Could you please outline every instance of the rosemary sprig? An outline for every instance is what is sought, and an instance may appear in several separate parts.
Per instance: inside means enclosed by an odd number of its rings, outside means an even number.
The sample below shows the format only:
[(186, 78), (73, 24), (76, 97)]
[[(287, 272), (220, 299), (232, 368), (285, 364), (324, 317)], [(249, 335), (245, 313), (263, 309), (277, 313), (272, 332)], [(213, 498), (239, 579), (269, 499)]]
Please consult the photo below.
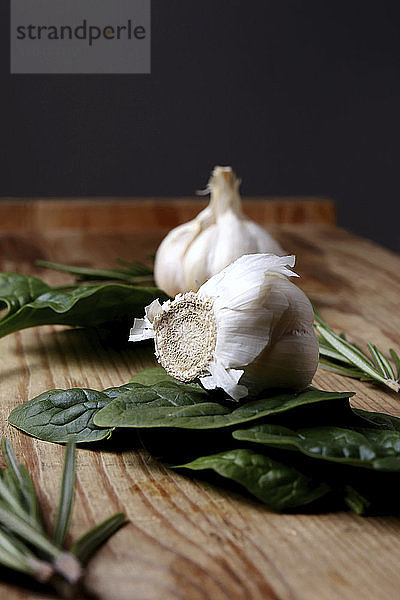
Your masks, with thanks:
[(0, 507), (7, 508), (11, 510), (29, 525), (38, 531), (42, 533), (44, 530), (43, 524), (40, 518), (35, 488), (29, 474), (23, 465), (18, 463), (11, 445), (4, 437), (2, 440), (2, 451), (8, 468), (0, 471)]
[(80, 267), (71, 265), (67, 265), (39, 259), (35, 261), (35, 264), (41, 267), (68, 273), (76, 276), (77, 282), (104, 281), (121, 281), (127, 283), (152, 285), (154, 281), (152, 269), (141, 263), (136, 261), (130, 262), (119, 259), (114, 260), (122, 267), (118, 268), (100, 268)]
[(344, 334), (336, 334), (325, 322), (314, 307), (315, 319), (314, 325), (318, 335), (320, 358), (319, 365), (324, 369), (342, 375), (355, 378), (364, 381), (377, 382), (385, 385), (396, 392), (400, 392), (400, 358), (394, 349), (390, 349), (390, 353), (397, 372), (396, 374), (392, 365), (382, 352), (374, 344), (368, 343), (369, 356), (358, 346), (349, 342)]
[(79, 597), (84, 598), (82, 591), (83, 566), (91, 555), (125, 522), (125, 514), (117, 513), (82, 536), (73, 546), (69, 552), (63, 548), (73, 503), (75, 480), (75, 444), (68, 444), (66, 452), (58, 510), (53, 540), (46, 532), (40, 517), (39, 505), (34, 485), (25, 467), (18, 463), (11, 444), (3, 437), (2, 448), (7, 467), (0, 470), (0, 564), (8, 568), (30, 575), (38, 581), (53, 586), (61, 598), (71, 598), (80, 587)]
[(4, 479), (9, 479), (8, 487), (14, 488), (14, 496), (19, 492), (20, 501), (24, 506), (29, 517), (28, 522), (43, 532), (43, 524), (40, 518), (39, 509), (35, 489), (31, 478), (28, 472), (24, 466), (19, 464), (16, 458), (10, 443), (6, 438), (2, 438), (2, 450), (8, 469), (3, 471), (3, 475)]

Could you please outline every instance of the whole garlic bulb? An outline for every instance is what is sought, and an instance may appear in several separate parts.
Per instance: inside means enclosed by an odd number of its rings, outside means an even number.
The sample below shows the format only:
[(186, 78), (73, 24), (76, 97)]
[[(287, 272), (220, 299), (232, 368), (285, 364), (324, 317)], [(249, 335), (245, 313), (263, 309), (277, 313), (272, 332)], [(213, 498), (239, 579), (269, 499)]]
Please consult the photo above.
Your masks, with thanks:
[(245, 217), (242, 211), (239, 190), (240, 181), (230, 167), (216, 166), (206, 189), (211, 195), (209, 205), (194, 219), (172, 230), (162, 242), (157, 251), (155, 259), (154, 274), (156, 285), (171, 296), (190, 290), (196, 290), (207, 280), (244, 254), (271, 252), (280, 255), (284, 254), (283, 248), (259, 225)]
[(154, 337), (156, 357), (170, 375), (182, 381), (189, 381), (198, 378), (206, 389), (223, 388), (232, 398), (237, 400), (245, 396), (255, 396), (265, 389), (274, 388), (304, 389), (311, 381), (318, 365), (318, 344), (313, 327), (314, 316), (311, 304), (307, 297), (288, 277), (298, 276), (286, 266), (294, 267), (295, 256), (280, 257), (270, 254), (255, 254), (243, 256), (202, 285), (198, 291), (179, 294), (161, 305), (157, 299), (145, 309), (145, 319), (135, 319), (129, 340), (134, 342)]

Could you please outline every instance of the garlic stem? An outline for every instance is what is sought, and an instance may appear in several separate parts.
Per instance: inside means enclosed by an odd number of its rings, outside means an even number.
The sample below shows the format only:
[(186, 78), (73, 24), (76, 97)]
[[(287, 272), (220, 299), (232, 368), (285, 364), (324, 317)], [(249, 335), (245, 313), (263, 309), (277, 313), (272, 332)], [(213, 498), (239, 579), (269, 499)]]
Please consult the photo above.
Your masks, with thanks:
[(172, 230), (162, 242), (156, 253), (154, 273), (156, 285), (171, 296), (188, 291), (197, 291), (202, 284), (242, 255), (260, 253), (285, 254), (277, 242), (259, 225), (250, 220), (243, 214), (239, 192), (240, 181), (230, 167), (217, 166), (213, 171), (207, 186), (211, 196), (209, 204), (196, 218)]

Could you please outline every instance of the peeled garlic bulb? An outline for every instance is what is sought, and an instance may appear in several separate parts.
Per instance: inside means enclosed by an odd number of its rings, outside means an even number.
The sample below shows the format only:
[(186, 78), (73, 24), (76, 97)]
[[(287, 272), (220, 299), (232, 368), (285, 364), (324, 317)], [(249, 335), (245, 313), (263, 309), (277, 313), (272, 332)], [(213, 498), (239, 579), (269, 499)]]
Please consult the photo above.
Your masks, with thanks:
[(255, 396), (269, 388), (304, 389), (311, 381), (318, 365), (318, 344), (313, 327), (314, 316), (311, 304), (306, 295), (287, 278), (298, 276), (286, 266), (294, 267), (295, 256), (280, 257), (270, 254), (254, 254), (243, 256), (202, 285), (198, 291), (181, 294), (161, 305), (157, 299), (145, 309), (145, 319), (135, 319), (129, 340), (134, 342), (154, 337), (156, 355), (160, 363), (170, 375), (182, 381), (191, 381), (198, 378), (206, 389), (222, 388), (236, 401), (245, 396)]
[(191, 290), (196, 290), (207, 280), (244, 254), (272, 252), (281, 256), (284, 252), (277, 242), (260, 226), (244, 216), (241, 207), (241, 201), (238, 190), (240, 182), (230, 167), (215, 167), (207, 187), (211, 195), (209, 205), (194, 219), (172, 230), (166, 237), (158, 248), (155, 259), (154, 274), (156, 285), (171, 296)]

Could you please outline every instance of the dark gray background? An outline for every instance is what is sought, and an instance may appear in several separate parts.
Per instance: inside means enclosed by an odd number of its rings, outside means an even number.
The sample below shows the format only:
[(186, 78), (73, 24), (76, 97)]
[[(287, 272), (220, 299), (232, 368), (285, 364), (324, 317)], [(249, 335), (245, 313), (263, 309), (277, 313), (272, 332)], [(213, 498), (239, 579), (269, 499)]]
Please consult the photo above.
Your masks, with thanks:
[(1, 125), (0, 190), (1, 196), (102, 195), (188, 195), (204, 185), (214, 164), (231, 164), (243, 179), (242, 192), (247, 195), (320, 195), (333, 197), (338, 203), (340, 224), (400, 252), (399, 220), (400, 30), (400, 3), (394, 1), (266, 0), (152, 0), (152, 75), (9, 75), (9, 3), (1, 0), (0, 71)]

